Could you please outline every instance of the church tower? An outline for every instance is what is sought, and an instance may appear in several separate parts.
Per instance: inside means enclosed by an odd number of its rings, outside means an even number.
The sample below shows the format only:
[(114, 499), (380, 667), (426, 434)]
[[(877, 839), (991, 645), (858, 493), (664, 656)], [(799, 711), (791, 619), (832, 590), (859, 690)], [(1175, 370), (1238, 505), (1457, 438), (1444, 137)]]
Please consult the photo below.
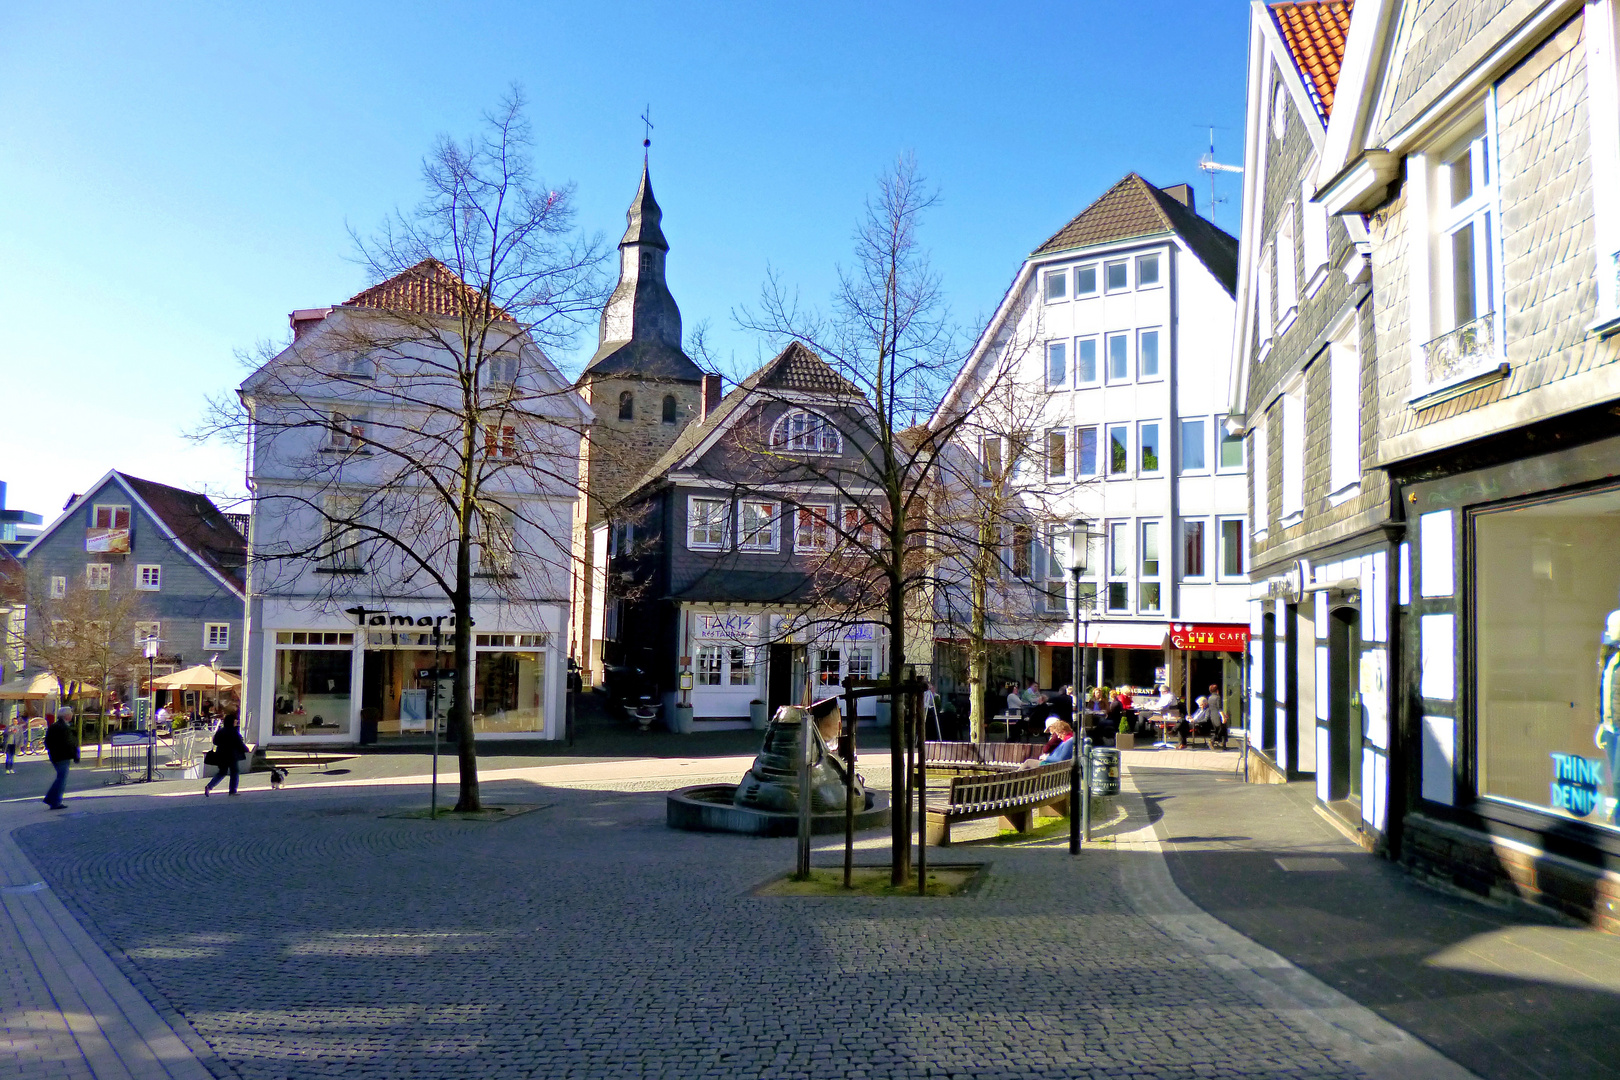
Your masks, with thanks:
[(604, 554), (592, 538), (605, 513), (671, 445), (688, 424), (702, 414), (705, 389), (718, 400), (719, 376), (706, 375), (682, 349), (681, 314), (664, 277), (669, 246), (661, 229), (662, 212), (654, 197), (645, 160), (640, 184), (626, 215), (628, 227), (619, 245), (620, 269), (618, 284), (601, 314), (598, 347), (580, 378), (578, 388), (597, 418), (583, 445), (580, 478), (584, 486), (574, 514), (574, 555), (575, 577), (570, 652), (580, 667), (586, 687), (600, 680), (601, 584)]

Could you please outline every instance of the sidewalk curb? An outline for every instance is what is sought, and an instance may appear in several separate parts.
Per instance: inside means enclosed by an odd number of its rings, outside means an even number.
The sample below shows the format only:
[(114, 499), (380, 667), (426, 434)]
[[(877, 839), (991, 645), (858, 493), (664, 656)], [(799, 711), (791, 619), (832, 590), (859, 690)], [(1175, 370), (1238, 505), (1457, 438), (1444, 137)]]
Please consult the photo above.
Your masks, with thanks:
[[(1157, 856), (1147, 860), (1120, 860), (1120, 888), (1142, 915), (1318, 1045), (1333, 1052), (1375, 1080), (1479, 1080), (1477, 1075), (1367, 1008), (1197, 907), (1174, 882), (1165, 855), (1166, 832), (1162, 819), (1116, 841), (1118, 849), (1141, 851)], [(1121, 797), (1133, 817), (1149, 823), (1147, 804), (1127, 774), (1122, 779)]]

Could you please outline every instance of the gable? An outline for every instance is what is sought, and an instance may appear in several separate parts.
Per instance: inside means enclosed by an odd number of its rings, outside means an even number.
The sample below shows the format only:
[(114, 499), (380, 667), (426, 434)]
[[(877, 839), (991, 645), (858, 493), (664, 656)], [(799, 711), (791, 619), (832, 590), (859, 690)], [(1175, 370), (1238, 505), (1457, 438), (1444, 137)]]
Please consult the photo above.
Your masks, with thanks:
[(1291, 2), (1271, 4), (1269, 10), (1318, 118), (1324, 125), (1331, 115), (1352, 15), (1352, 3), (1347, 0), (1317, 0), (1317, 2)]

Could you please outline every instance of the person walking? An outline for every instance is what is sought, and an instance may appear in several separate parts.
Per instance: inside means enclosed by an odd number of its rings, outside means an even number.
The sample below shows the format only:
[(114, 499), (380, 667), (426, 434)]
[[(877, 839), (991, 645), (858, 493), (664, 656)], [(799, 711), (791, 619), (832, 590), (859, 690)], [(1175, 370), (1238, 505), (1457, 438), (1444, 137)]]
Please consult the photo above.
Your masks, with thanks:
[(64, 706), (56, 711), (54, 720), (46, 732), (44, 742), (49, 759), (55, 770), (55, 777), (44, 798), (47, 807), (54, 810), (64, 808), (63, 798), (71, 763), (79, 760), (80, 748), (69, 722), (73, 716), (72, 708)]
[(4, 771), (6, 775), (15, 774), (15, 761), (19, 722), (15, 717), (6, 721), (4, 735)]
[(206, 785), (204, 791), (205, 797), (229, 773), (229, 795), (237, 795), (241, 761), (247, 757), (247, 748), (238, 728), (236, 718), (232, 716), (226, 719), (214, 734), (212, 756), (219, 771)]

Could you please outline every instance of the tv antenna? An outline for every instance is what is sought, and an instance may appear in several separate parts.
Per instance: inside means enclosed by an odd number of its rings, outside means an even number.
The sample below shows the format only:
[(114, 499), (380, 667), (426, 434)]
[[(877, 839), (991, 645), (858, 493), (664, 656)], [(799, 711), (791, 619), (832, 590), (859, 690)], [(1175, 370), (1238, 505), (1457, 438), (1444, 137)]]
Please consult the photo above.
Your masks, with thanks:
[(1215, 125), (1208, 125), (1209, 139), (1208, 152), (1197, 162), (1197, 167), (1209, 177), (1211, 193), (1210, 220), (1214, 224), (1216, 205), (1227, 200), (1223, 197), (1217, 197), (1215, 185), (1216, 174), (1223, 172), (1241, 174), (1243, 171), (1242, 167), (1218, 162), (1215, 156)]

